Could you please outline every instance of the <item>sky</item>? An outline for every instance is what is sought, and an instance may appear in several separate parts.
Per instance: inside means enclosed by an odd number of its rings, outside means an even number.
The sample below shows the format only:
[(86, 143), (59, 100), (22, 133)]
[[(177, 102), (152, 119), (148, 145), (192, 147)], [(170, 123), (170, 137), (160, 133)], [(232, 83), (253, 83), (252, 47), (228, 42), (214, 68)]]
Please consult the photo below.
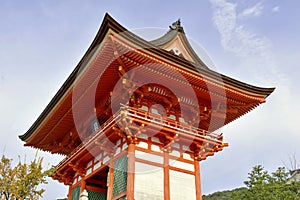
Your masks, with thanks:
[[(276, 87), (275, 92), (268, 98), (266, 103), (222, 129), (225, 141), (229, 143), (229, 147), (200, 163), (201, 169), (202, 191), (206, 194), (221, 190), (231, 189), (242, 186), (253, 166), (260, 164), (270, 171), (274, 171), (281, 165), (290, 168), (289, 158), (295, 154), (300, 166), (300, 156), (299, 99), (300, 71), (299, 67), (300, 53), (300, 14), (298, 10), (300, 2), (296, 0), (238, 0), (170, 1), (137, 1), (106, 1), (88, 0), (84, 1), (38, 0), (19, 1), (0, 0), (0, 145), (0, 152), (17, 161), (19, 155), (29, 160), (34, 157), (36, 150), (25, 146), (18, 136), (26, 132), (44, 109), (75, 67), (93, 40), (106, 12), (129, 30), (151, 27), (167, 29), (170, 24), (180, 18), (187, 36), (204, 49), (214, 63), (214, 70), (247, 83), (263, 87)], [(45, 186), (44, 200), (67, 196), (68, 187), (49, 179), (49, 184)], [(39, 152), (39, 156), (44, 156), (45, 168), (57, 164), (62, 156)]]

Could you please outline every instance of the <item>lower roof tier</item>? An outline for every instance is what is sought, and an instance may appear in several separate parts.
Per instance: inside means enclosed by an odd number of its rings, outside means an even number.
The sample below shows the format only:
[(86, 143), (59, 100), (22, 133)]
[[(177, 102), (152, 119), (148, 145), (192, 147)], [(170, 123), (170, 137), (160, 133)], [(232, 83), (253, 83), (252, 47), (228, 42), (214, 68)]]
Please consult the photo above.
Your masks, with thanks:
[[(148, 153), (156, 155), (161, 155), (165, 152), (170, 153), (171, 158), (185, 160), (203, 160), (229, 145), (223, 142), (223, 136), (212, 133), (190, 126), (184, 122), (179, 123), (169, 118), (164, 118), (157, 114), (149, 113), (142, 109), (136, 109), (125, 106), (123, 106), (121, 110), (115, 114), (113, 118), (107, 120), (107, 122), (97, 129), (90, 136), (82, 135), (83, 143), (76, 148), (58, 165), (55, 177), (58, 179), (64, 177), (73, 177), (77, 172), (85, 173), (88, 163), (92, 160), (97, 159), (101, 155), (108, 158), (101, 162), (106, 163), (112, 157), (116, 156), (122, 151), (127, 151), (128, 144), (135, 144), (137, 149), (146, 149)], [(175, 157), (173, 151), (178, 152)]]

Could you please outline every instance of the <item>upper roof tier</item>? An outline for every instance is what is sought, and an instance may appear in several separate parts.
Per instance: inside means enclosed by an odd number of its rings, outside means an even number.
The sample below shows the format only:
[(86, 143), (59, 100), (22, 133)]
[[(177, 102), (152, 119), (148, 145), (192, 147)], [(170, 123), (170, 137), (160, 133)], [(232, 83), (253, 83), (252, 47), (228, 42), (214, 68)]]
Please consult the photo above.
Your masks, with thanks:
[(151, 44), (157, 47), (168, 51), (178, 56), (185, 58), (185, 59), (197, 64), (197, 68), (198, 67), (208, 68), (205, 64), (200, 58), (194, 50), (190, 44), (186, 36), (183, 28), (181, 25), (180, 19), (179, 19), (171, 25), (169, 30), (166, 34), (152, 41), (150, 41)]
[[(99, 30), (94, 40), (83, 57), (65, 82), (35, 122), (25, 134), (19, 136), (27, 145), (32, 146), (46, 150), (50, 150), (53, 144), (49, 140), (58, 140), (53, 142), (58, 145), (63, 140), (68, 140), (75, 135), (71, 130), (71, 126), (74, 126), (74, 120), (72, 114), (72, 90), (78, 79), (78, 75), (83, 75), (79, 80), (88, 79), (90, 85), (97, 75), (94, 72), (87, 75), (87, 71), (94, 71), (93, 63), (99, 62), (98, 65), (104, 65), (105, 62), (109, 63), (111, 58), (116, 57), (117, 54), (125, 49), (131, 49), (132, 53), (128, 54), (128, 58), (117, 58), (120, 63), (128, 62), (128, 66), (131, 70), (137, 62), (144, 63), (147, 59), (162, 64), (167, 68), (159, 72), (161, 76), (163, 71), (170, 74), (166, 77), (171, 77), (171, 73), (168, 67), (174, 69), (183, 74), (198, 92), (198, 96), (204, 95), (208, 96), (215, 95), (206, 91), (209, 84), (212, 89), (224, 88), (227, 92), (221, 98), (230, 99), (230, 106), (237, 107), (238, 112), (232, 112), (224, 124), (226, 124), (234, 120), (253, 109), (261, 103), (273, 92), (274, 88), (265, 88), (253, 86), (231, 78), (209, 69), (192, 48), (186, 37), (179, 20), (172, 24), (169, 31), (161, 37), (152, 41), (147, 41), (129, 31), (113, 19), (110, 15), (106, 14)], [(117, 64), (111, 62), (110, 73), (116, 73), (108, 76), (103, 75), (105, 84), (110, 81), (117, 81), (118, 75)], [(98, 91), (100, 95), (109, 94), (112, 85), (110, 85), (102, 91)], [(70, 133), (68, 137), (62, 137), (66, 133)], [(59, 151), (59, 153), (67, 154), (68, 152)], [(133, 61), (129, 62), (129, 58)], [(217, 93), (216, 96), (221, 96)]]

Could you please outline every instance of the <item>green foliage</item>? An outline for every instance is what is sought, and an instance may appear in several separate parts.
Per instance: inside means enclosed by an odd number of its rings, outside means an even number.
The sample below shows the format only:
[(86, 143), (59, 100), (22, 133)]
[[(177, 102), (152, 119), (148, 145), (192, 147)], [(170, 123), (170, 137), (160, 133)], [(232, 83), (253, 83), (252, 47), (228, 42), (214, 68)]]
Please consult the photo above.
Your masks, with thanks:
[(34, 160), (30, 164), (22, 163), (19, 158), (18, 164), (12, 168), (12, 160), (7, 158), (3, 155), (0, 162), (0, 199), (12, 200), (23, 199), (37, 199), (42, 196), (42, 195), (45, 190), (37, 186), (41, 184), (47, 184), (46, 177), (51, 175), (55, 169), (53, 168), (43, 171), (42, 167), (42, 163), (43, 159), (36, 156)]
[(295, 183), (289, 184), (287, 183), (289, 174), (284, 167), (280, 167), (274, 172), (270, 174), (261, 166), (259, 165), (252, 168), (254, 169), (248, 174), (248, 180), (244, 182), (249, 189), (247, 193), (247, 199), (260, 199), (264, 200), (275, 199), (300, 199), (300, 188), (299, 183)]
[(239, 199), (244, 199), (241, 195), (245, 193), (247, 189), (248, 188), (243, 187), (242, 188), (238, 188), (233, 190), (229, 190), (218, 192), (212, 193), (214, 194), (207, 195), (203, 195), (203, 200), (226, 200)]
[(248, 188), (239, 188), (234, 190), (228, 191), (218, 192), (208, 195), (203, 195), (203, 200), (238, 200), (242, 199), (251, 200), (300, 200), (300, 183), (292, 182), (294, 183), (288, 183), (289, 178), (289, 174), (284, 167), (279, 167), (275, 172), (269, 173), (260, 165), (253, 167), (252, 171), (248, 175), (248, 179), (244, 183)]
[(248, 180), (246, 181), (244, 181), (244, 183), (248, 188), (252, 188), (256, 186), (257, 188), (257, 186), (261, 187), (268, 183), (268, 181), (270, 178), (270, 176), (266, 170), (260, 165), (253, 167), (253, 170), (249, 173), (248, 174)]

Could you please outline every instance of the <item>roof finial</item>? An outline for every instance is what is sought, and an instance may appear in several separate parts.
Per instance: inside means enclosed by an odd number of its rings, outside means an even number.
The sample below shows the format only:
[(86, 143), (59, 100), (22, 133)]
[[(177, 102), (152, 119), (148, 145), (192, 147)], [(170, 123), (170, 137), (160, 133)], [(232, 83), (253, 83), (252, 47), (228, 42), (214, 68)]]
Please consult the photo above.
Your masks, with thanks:
[(179, 28), (183, 28), (181, 26), (181, 22), (179, 17), (179, 19), (173, 23), (172, 24), (170, 27), (169, 25), (170, 29), (175, 30)]

